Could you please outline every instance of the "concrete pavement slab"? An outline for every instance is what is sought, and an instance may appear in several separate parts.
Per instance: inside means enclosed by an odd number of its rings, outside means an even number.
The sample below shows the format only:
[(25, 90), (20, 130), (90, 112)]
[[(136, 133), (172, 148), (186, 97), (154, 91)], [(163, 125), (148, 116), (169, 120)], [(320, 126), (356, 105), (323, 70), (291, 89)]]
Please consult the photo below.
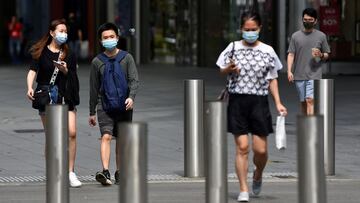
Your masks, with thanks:
[[(205, 182), (170, 183), (163, 182), (159, 183), (148, 183), (148, 203), (198, 203), (205, 202), (206, 193), (205, 192)], [(262, 192), (259, 197), (250, 196), (250, 202), (255, 203), (281, 203), (298, 202), (297, 181), (275, 181), (271, 180), (264, 183)], [(113, 203), (118, 202), (119, 189), (117, 186), (105, 187), (98, 184), (86, 184), (80, 188), (70, 188), (70, 203)], [(0, 195), (1, 193), (0, 203), (40, 203), (45, 202), (46, 188), (44, 184), (32, 184), (28, 185), (16, 185), (0, 186)], [(327, 203), (359, 203), (360, 195), (358, 191), (360, 184), (360, 180), (329, 180), (327, 183)], [(228, 203), (235, 203), (238, 193), (238, 184), (233, 182), (228, 182)]]
[[(183, 156), (184, 152), (183, 135), (183, 80), (188, 79), (204, 79), (207, 99), (215, 99), (225, 84), (225, 78), (219, 75), (217, 68), (203, 68), (152, 64), (139, 67), (141, 85), (135, 103), (134, 121), (146, 121), (149, 126), (148, 174), (170, 174), (183, 175)], [(0, 177), (17, 176), (44, 176), (45, 172), (44, 147), (45, 140), (40, 121), (36, 111), (31, 109), (31, 105), (25, 97), (26, 82), (25, 81), (27, 70), (26, 66), (0, 66), (0, 138)], [(342, 177), (360, 178), (360, 163), (358, 158), (360, 154), (360, 92), (359, 87), (360, 83), (359, 76), (328, 76), (335, 79), (336, 94), (336, 174)], [(99, 152), (100, 145), (98, 128), (89, 128), (88, 121), (89, 64), (80, 64), (79, 71), (81, 103), (78, 107), (78, 147), (76, 163), (76, 172), (81, 176), (87, 176), (95, 174), (101, 167)], [(287, 82), (284, 74), (280, 74), (279, 83), (281, 97), (289, 112), (286, 122), (286, 128), (288, 136), (288, 148), (284, 151), (275, 150), (274, 136), (269, 136), (269, 161), (266, 171), (270, 173), (281, 172), (296, 172), (296, 116), (299, 110), (295, 87)], [(228, 173), (234, 173), (234, 145), (232, 136), (228, 134)], [(112, 156), (111, 171), (114, 172), (114, 156)], [(272, 109), (273, 121), (277, 113)]]

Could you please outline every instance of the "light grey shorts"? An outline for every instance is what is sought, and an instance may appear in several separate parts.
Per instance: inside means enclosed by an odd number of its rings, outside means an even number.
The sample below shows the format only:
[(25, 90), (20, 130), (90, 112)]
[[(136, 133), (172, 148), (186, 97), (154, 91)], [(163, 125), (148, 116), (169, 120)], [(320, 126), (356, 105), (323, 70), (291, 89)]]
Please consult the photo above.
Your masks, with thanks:
[(296, 88), (298, 92), (299, 98), (301, 102), (304, 102), (306, 98), (314, 98), (314, 80), (296, 80), (295, 82)]

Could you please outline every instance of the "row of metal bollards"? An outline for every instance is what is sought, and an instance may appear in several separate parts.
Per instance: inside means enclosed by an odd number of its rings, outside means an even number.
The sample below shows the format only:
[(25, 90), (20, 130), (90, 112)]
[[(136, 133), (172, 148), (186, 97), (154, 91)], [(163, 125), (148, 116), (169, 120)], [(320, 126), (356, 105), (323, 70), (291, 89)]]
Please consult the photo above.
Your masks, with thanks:
[[(184, 157), (185, 161), (184, 165), (185, 177), (201, 177), (206, 176), (206, 202), (227, 202), (227, 185), (226, 132), (226, 107), (225, 103), (219, 101), (213, 102), (204, 102), (204, 85), (202, 80), (184, 80), (185, 97), (184, 106)], [(298, 116), (297, 121), (299, 190), (299, 202), (306, 203), (322, 203), (326, 202), (326, 186), (325, 175), (335, 175), (335, 140), (335, 124), (334, 120), (335, 116), (334, 95), (334, 82), (330, 79), (315, 80), (315, 93), (314, 97), (315, 105), (315, 116)], [(204, 164), (205, 166), (205, 175), (204, 172)]]
[(326, 179), (325, 175), (335, 175), (335, 109), (334, 86), (334, 81), (331, 79), (323, 79), (321, 80), (315, 80), (315, 89), (314, 100), (315, 104), (314, 108), (315, 112), (315, 116), (298, 116), (297, 121), (297, 142), (298, 172), (299, 176), (298, 180), (299, 184), (299, 202), (310, 203), (327, 203), (326, 186)]
[(227, 202), (227, 116), (227, 107), (225, 102), (217, 101), (209, 101), (204, 103), (204, 85), (202, 80), (198, 80), (184, 80), (184, 87), (185, 92), (184, 97), (184, 171), (185, 177), (195, 178), (198, 177), (206, 177), (206, 202), (209, 203)]
[[(185, 118), (184, 132), (185, 156), (184, 171), (186, 177), (201, 177), (206, 176), (206, 203), (227, 203), (227, 124), (226, 103), (218, 101), (211, 101), (204, 103), (204, 85), (202, 80), (185, 80)], [(326, 202), (326, 189), (325, 174), (334, 176), (334, 86), (332, 80), (322, 80), (315, 83), (315, 113), (324, 115), (306, 116), (298, 116), (297, 126), (298, 148), (299, 196), (299, 202), (310, 203), (321, 203)], [(147, 125), (143, 123), (120, 123), (118, 127), (119, 135), (117, 143), (120, 147), (121, 163), (121, 170), (119, 193), (119, 201), (126, 203), (146, 203), (148, 198), (147, 191)], [(48, 105), (46, 109), (47, 118), (46, 123), (46, 174), (47, 178), (46, 201), (50, 203), (69, 203), (68, 162), (68, 105)], [(324, 164), (324, 148), (325, 150), (325, 167)]]
[[(190, 126), (185, 141), (188, 147), (185, 151), (192, 152), (184, 159), (191, 160), (190, 164), (185, 164), (189, 170), (194, 167), (201, 170), (184, 171), (186, 175), (193, 177), (199, 176), (204, 177), (204, 150), (206, 150), (207, 157), (206, 175), (206, 203), (227, 202), (227, 159), (226, 118), (226, 103), (217, 101), (207, 103), (204, 110), (203, 102), (203, 98), (199, 98), (198, 94), (203, 94), (203, 84), (195, 82), (196, 88), (191, 87), (193, 94), (186, 98), (190, 106), (196, 106), (190, 111), (202, 113), (190, 114), (186, 117), (190, 122), (185, 126), (195, 123)], [(147, 191), (146, 173), (147, 167), (147, 127), (145, 123), (119, 123), (118, 128), (119, 135), (117, 142), (121, 156), (119, 198), (119, 202), (130, 203), (147, 203)], [(47, 193), (46, 198), (48, 203), (69, 203), (68, 163), (68, 105), (50, 105), (46, 107), (46, 113), (48, 117), (46, 125), (46, 151), (47, 155), (46, 159)], [(203, 130), (203, 124), (204, 118), (207, 125), (206, 136), (206, 146), (204, 149)], [(200, 136), (201, 140), (193, 139)]]
[[(138, 122), (130, 123), (118, 123), (118, 132), (122, 135), (117, 138), (117, 145), (120, 145), (119, 152), (121, 156), (119, 196), (119, 202), (128, 203), (146, 203), (148, 199), (147, 184), (147, 124)], [(46, 136), (46, 203), (68, 203), (69, 201), (68, 152), (68, 105), (48, 105), (46, 108), (46, 115), (47, 115), (45, 132)]]

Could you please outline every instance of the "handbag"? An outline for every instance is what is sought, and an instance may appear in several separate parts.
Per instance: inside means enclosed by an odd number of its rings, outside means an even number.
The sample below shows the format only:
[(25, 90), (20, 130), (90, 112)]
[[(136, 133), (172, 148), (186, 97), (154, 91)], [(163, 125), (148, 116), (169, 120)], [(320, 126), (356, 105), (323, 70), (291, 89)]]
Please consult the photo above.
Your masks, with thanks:
[(287, 146), (286, 136), (285, 123), (285, 116), (281, 115), (277, 116), (276, 128), (275, 135), (276, 148), (279, 150), (285, 149)]
[(229, 98), (229, 93), (227, 89), (228, 88), (224, 88), (221, 92), (217, 98), (219, 100), (224, 102), (228, 102)]
[[(51, 104), (56, 104), (58, 100), (58, 88), (56, 84), (55, 86), (55, 81), (58, 74), (59, 70), (56, 66), (55, 68), (50, 81), (48, 85), (39, 86), (34, 93), (32, 104), (32, 108), (40, 110), (44, 110), (46, 105)], [(58, 60), (59, 60), (62, 53), (61, 49), (60, 52)]]
[(46, 105), (50, 103), (49, 90), (47, 86), (43, 86), (41, 87), (36, 89), (36, 90), (33, 97), (35, 99), (32, 102), (32, 108), (37, 109), (44, 109)]

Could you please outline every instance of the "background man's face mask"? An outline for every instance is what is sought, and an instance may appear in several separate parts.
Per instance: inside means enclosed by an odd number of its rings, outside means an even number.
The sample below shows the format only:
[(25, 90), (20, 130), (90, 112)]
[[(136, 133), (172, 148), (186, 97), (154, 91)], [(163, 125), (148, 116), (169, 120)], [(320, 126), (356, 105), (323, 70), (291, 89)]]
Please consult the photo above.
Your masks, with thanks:
[(315, 24), (315, 20), (314, 22), (303, 21), (303, 25), (305, 29), (310, 29), (314, 28)]

